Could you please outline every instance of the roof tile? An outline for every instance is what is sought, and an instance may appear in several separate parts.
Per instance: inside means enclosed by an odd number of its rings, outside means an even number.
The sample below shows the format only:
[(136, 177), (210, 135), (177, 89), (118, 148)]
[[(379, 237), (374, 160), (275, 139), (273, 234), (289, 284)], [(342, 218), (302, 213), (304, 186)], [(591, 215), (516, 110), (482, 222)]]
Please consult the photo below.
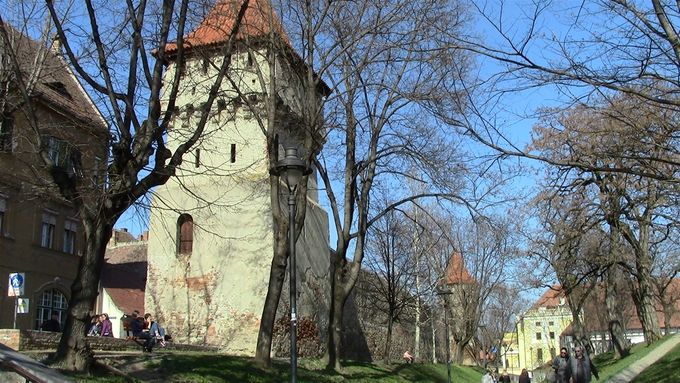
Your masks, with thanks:
[[(227, 41), (234, 26), (235, 20), (243, 0), (219, 0), (198, 27), (187, 36), (184, 40), (188, 48), (217, 45)], [(282, 38), (284, 42), (290, 46), (289, 39), (284, 30), (281, 21), (272, 8), (270, 0), (250, 0), (236, 36), (236, 40), (242, 40), (267, 36), (272, 32)], [(169, 42), (166, 46), (166, 53), (173, 54), (177, 49), (177, 44)]]

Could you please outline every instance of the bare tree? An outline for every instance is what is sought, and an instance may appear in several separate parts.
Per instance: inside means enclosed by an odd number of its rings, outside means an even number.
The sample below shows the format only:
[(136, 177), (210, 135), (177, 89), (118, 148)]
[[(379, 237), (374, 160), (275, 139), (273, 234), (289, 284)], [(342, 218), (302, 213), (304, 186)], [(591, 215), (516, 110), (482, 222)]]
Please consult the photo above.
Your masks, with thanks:
[(657, 301), (660, 305), (664, 316), (664, 334), (669, 335), (671, 328), (671, 318), (678, 313), (677, 305), (680, 300), (680, 283), (677, 276), (680, 271), (680, 266), (678, 263), (677, 244), (676, 233), (664, 233), (665, 241), (661, 241), (653, 245), (652, 251), (655, 255), (654, 257), (655, 263), (652, 270), (653, 275), (652, 282), (654, 289), (654, 295)]
[[(591, 187), (590, 195), (597, 204), (590, 210), (591, 222), (603, 222), (612, 228), (612, 243), (616, 246), (619, 236), (625, 240), (634, 252), (636, 262), (629, 264), (623, 259), (611, 259), (610, 263), (617, 262), (635, 276), (636, 283), (633, 297), (645, 331), (645, 337), (648, 343), (659, 338), (658, 322), (654, 313), (651, 280), (653, 257), (650, 250), (654, 240), (654, 232), (660, 228), (671, 227), (677, 224), (674, 201), (677, 194), (675, 184), (651, 178), (604, 171), (586, 171), (571, 167), (561, 167), (555, 182), (563, 185), (560, 189), (584, 193)], [(661, 159), (667, 155), (662, 148), (672, 145), (673, 140), (664, 127), (674, 120), (675, 111), (648, 107), (640, 107), (635, 97), (611, 98), (597, 109), (580, 106), (547, 120), (536, 128), (537, 135), (533, 144), (548, 157), (567, 159), (580, 157), (602, 168), (635, 168), (645, 171), (650, 164), (635, 154), (643, 151)], [(631, 127), (663, 133), (651, 140), (633, 139), (640, 133)], [(663, 167), (672, 174), (674, 170), (670, 163)], [(622, 136), (612, 136), (611, 131), (621, 132)], [(657, 170), (662, 166), (656, 163)], [(593, 203), (583, 200), (587, 205)]]
[[(424, 118), (416, 119), (419, 101), (433, 96), (432, 89), (441, 81), (457, 81), (448, 71), (466, 63), (450, 61), (457, 53), (441, 40), (447, 38), (442, 32), (455, 33), (461, 20), (455, 4), (436, 2), (414, 3), (396, 0), (386, 2), (334, 3), (328, 36), (334, 40), (338, 59), (324, 73), (334, 92), (334, 97), (327, 101), (328, 151), (324, 152), (316, 164), (325, 188), (338, 238), (331, 256), (331, 289), (332, 303), (329, 321), (329, 339), (327, 359), (330, 368), (340, 369), (343, 307), (357, 279), (363, 261), (367, 231), (372, 224), (393, 207), (419, 197), (436, 196), (458, 199), (457, 190), (450, 181), (462, 172), (451, 165), (454, 171), (448, 172), (439, 166), (445, 163), (454, 164), (453, 149), (437, 128)], [(399, 195), (390, 185), (410, 177), (403, 170), (417, 167), (423, 180), (427, 180), (435, 189), (415, 196)], [(385, 210), (372, 214), (370, 204), (376, 193), (386, 193), (392, 200)]]
[(411, 255), (409, 227), (403, 218), (395, 211), (391, 211), (369, 229), (366, 252), (367, 256), (366, 261), (367, 267), (378, 277), (368, 280), (369, 287), (376, 292), (377, 300), (373, 302), (380, 311), (385, 313), (387, 319), (386, 338), (383, 358), (386, 363), (390, 363), (390, 359), (392, 343), (392, 331), (395, 322), (399, 322), (401, 317), (415, 306), (418, 297), (413, 295), (416, 275), (415, 260)]
[[(460, 220), (456, 226), (452, 235), (457, 254), (454, 253), (448, 266), (445, 280), (451, 287), (451, 317), (453, 325), (451, 333), (454, 343), (453, 359), (459, 363), (463, 361), (465, 349), (473, 338), (478, 334), (478, 328), (482, 321), (482, 317), (488, 306), (490, 298), (494, 292), (503, 287), (505, 283), (511, 279), (510, 274), (506, 272), (511, 266), (517, 254), (517, 250), (513, 233), (510, 222), (499, 219)], [(455, 265), (456, 256), (460, 258), (461, 265)]]
[[(84, 229), (86, 248), (80, 260), (76, 277), (71, 289), (71, 299), (57, 358), (66, 369), (88, 370), (93, 359), (85, 338), (90, 312), (96, 299), (106, 245), (111, 235), (113, 226), (121, 214), (153, 188), (164, 183), (174, 175), (184, 156), (202, 137), (212, 104), (228, 69), (234, 42), (247, 1), (240, 7), (228, 40), (221, 49), (224, 57), (214, 82), (209, 88), (209, 96), (198, 112), (200, 116), (192, 132), (178, 147), (168, 148), (164, 142), (174, 117), (175, 105), (183, 71), (175, 71), (174, 76), (165, 76), (165, 64), (172, 58), (182, 69), (185, 65), (186, 51), (183, 41), (186, 29), (195, 16), (189, 1), (156, 3), (110, 2), (98, 4), (86, 0), (82, 9), (65, 4), (48, 1), (39, 9), (49, 14), (53, 28), (49, 32), (56, 35), (64, 56), (78, 77), (92, 93), (100, 108), (108, 113), (106, 118), (110, 125), (109, 155), (105, 175), (106, 182), (93, 194), (88, 169), (75, 169), (74, 176), (64, 177), (52, 171), (52, 182), (56, 185), (59, 195), (76, 207)], [(25, 113), (32, 126), (38, 127), (39, 121), (31, 111), (31, 80), (21, 83), (23, 100), (29, 112)], [(48, 167), (55, 166), (43, 145), (39, 145), (41, 156)], [(172, 55), (166, 51), (172, 41), (177, 49)], [(9, 43), (5, 35), (3, 44)]]
[[(677, 5), (654, 0), (646, 2), (614, 1), (598, 1), (573, 5), (541, 1), (524, 4), (520, 12), (509, 8), (505, 2), (499, 1), (472, 4), (475, 17), (488, 33), (483, 36), (472, 34), (460, 38), (460, 44), (477, 55), (478, 64), (489, 68), (488, 74), (467, 88), (472, 101), (469, 114), (478, 117), (466, 121), (466, 132), (503, 155), (514, 155), (539, 160), (549, 164), (566, 166), (592, 171), (623, 173), (673, 182), (677, 182), (678, 156), (677, 145), (663, 145), (664, 137), (654, 134), (647, 137), (646, 141), (662, 140), (658, 146), (661, 150), (652, 152), (641, 150), (630, 154), (639, 161), (648, 164), (643, 169), (624, 162), (616, 166), (604, 166), (587, 158), (556, 158), (543, 155), (509, 138), (500, 125), (501, 118), (494, 117), (507, 101), (506, 96), (514, 96), (540, 88), (555, 95), (565, 105), (581, 102), (591, 96), (633, 95), (636, 102), (671, 111), (679, 108), (677, 72), (680, 68), (677, 29), (673, 24), (680, 11)], [(677, 137), (677, 126), (667, 126), (671, 130)], [(450, 118), (454, 123), (460, 123), (458, 119)], [(635, 134), (631, 124), (629, 133)], [(676, 170), (668, 172), (669, 166)]]

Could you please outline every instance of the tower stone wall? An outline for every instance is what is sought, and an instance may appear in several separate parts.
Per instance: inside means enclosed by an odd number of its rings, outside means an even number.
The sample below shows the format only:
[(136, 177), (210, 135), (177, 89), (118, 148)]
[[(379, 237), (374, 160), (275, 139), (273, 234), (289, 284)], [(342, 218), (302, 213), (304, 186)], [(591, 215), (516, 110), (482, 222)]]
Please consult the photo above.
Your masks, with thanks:
[[(254, 355), (261, 315), (267, 291), (274, 246), (271, 194), (265, 133), (268, 122), (264, 95), (269, 93), (269, 68), (267, 48), (249, 47), (233, 53), (230, 70), (211, 109), (205, 133), (185, 159), (175, 177), (154, 192), (150, 221), (147, 288), (145, 300), (146, 310), (154, 314), (178, 342), (214, 345), (227, 352)], [(305, 225), (298, 241), (299, 317), (314, 317), (324, 329), (329, 298), (328, 216), (319, 204), (314, 191), (308, 194)], [(175, 118), (167, 139), (167, 146), (173, 148), (183, 143), (193, 132), (221, 62), (220, 50), (213, 47), (199, 54), (195, 53), (188, 58), (174, 112)], [(287, 122), (299, 120), (296, 97), (302, 88), (294, 83), (289, 66), (282, 60), (274, 65), (277, 81), (276, 96), (288, 115), (279, 114), (275, 123), (283, 129), (291, 129)], [(192, 246), (190, 253), (179, 250), (180, 219), (188, 215), (193, 223)], [(178, 68), (170, 61), (166, 75), (170, 79)], [(312, 174), (308, 188), (314, 189), (316, 184)]]

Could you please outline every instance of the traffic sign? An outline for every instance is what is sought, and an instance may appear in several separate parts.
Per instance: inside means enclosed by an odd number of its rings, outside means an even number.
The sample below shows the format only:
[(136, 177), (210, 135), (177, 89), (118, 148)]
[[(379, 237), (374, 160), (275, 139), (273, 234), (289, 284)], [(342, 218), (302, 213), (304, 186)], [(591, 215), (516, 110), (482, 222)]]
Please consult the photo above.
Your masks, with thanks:
[(9, 273), (9, 281), (8, 296), (12, 296), (16, 297), (20, 296), (24, 294), (25, 278), (25, 273)]
[(17, 313), (20, 314), (25, 314), (29, 313), (29, 298), (18, 298), (17, 305)]

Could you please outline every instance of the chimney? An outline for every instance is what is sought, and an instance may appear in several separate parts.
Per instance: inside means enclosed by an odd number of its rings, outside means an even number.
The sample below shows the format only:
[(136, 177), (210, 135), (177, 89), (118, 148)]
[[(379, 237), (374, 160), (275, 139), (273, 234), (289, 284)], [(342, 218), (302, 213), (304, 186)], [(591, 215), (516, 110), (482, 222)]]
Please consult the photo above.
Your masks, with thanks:
[(150, 231), (146, 230), (140, 235), (139, 240), (142, 241), (148, 241), (149, 237), (149, 232)]

